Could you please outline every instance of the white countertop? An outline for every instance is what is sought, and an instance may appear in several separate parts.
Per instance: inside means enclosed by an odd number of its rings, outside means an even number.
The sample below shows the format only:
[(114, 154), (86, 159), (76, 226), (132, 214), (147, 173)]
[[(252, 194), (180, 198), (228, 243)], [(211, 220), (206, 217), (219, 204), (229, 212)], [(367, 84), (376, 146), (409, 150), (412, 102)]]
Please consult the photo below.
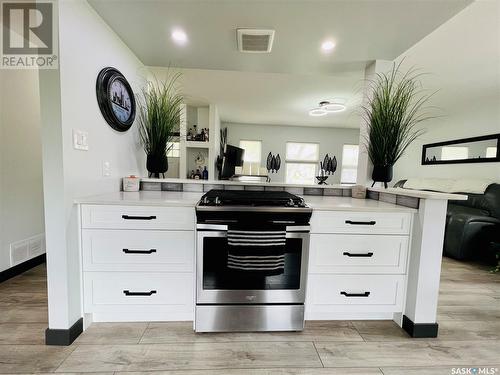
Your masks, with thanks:
[(444, 200), (468, 200), (468, 195), (436, 192), (431, 191), (417, 190), (408, 189), (402, 188), (388, 188), (374, 187), (372, 188), (366, 188), (370, 191), (373, 191), (381, 193), (395, 194), (423, 199)]
[[(166, 206), (175, 206), (194, 207), (204, 193), (184, 192), (158, 191), (141, 191), (139, 192), (117, 192), (82, 198), (74, 200), (76, 204), (118, 205)], [(415, 209), (375, 200), (369, 199), (356, 199), (349, 197), (311, 196), (303, 196), (307, 204), (315, 210), (354, 211), (373, 211), (396, 212), (416, 212)]]
[(154, 206), (175, 206), (194, 207), (203, 195), (201, 192), (183, 192), (161, 191), (141, 191), (137, 192), (116, 192), (93, 196), (75, 199), (75, 204), (119, 205), (131, 205)]

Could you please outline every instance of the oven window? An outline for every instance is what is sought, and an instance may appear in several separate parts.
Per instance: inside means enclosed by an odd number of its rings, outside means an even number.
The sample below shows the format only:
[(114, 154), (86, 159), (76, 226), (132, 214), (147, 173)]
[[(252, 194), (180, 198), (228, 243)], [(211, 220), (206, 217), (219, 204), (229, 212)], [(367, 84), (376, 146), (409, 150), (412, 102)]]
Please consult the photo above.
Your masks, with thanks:
[(227, 239), (224, 237), (205, 237), (203, 244), (203, 289), (208, 290), (264, 290), (287, 289), (300, 289), (300, 283), (301, 259), (302, 239), (291, 238), (287, 238), (286, 245), (284, 273), (279, 275), (267, 276), (231, 269), (227, 267), (227, 254), (228, 250)]

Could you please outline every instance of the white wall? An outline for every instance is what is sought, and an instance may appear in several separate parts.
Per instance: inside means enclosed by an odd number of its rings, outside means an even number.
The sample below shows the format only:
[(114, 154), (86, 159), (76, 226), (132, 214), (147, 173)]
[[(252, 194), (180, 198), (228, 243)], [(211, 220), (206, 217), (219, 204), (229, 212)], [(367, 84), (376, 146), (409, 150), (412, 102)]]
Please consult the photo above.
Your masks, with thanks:
[(281, 182), (285, 181), (285, 158), (286, 142), (304, 142), (319, 143), (319, 151), (321, 161), (327, 152), (331, 157), (336, 156), (339, 164), (337, 172), (326, 181), (330, 184), (335, 183), (340, 183), (340, 175), (342, 156), (342, 148), (344, 144), (358, 144), (359, 140), (359, 129), (353, 129), (306, 127), (295, 126), (240, 124), (222, 123), (221, 128), (228, 127), (228, 143), (233, 145), (238, 146), (240, 140), (258, 140), (262, 141), (262, 160), (261, 165), (265, 167), (265, 161), (269, 152), (275, 154), (279, 153), (282, 161), (281, 167), (278, 173), (271, 175), (272, 181), (277, 182)]
[(431, 90), (440, 90), (430, 104), (441, 108), (438, 113), (444, 116), (421, 125), (427, 129), (427, 133), (411, 145), (407, 152), (396, 164), (394, 182), (402, 178), (414, 177), (471, 178), (490, 178), (500, 181), (500, 163), (483, 163), (421, 166), (422, 144), (485, 135), (500, 132), (500, 2), (493, 0), (483, 0), (475, 2), (403, 54), (398, 59), (405, 58), (404, 67), (415, 66), (430, 74), (422, 79), (423, 85)]
[[(44, 182), (46, 209), (49, 306), (49, 328), (68, 328), (81, 317), (77, 216), (76, 208), (73, 202), (75, 198), (120, 190), (120, 178), (130, 174), (145, 175), (145, 156), (138, 142), (136, 124), (128, 132), (122, 133), (113, 130), (104, 120), (98, 107), (95, 91), (95, 84), (98, 73), (104, 67), (113, 66), (122, 72), (136, 93), (143, 85), (146, 74), (144, 66), (138, 59), (89, 5), (86, 1), (66, 0), (59, 2), (59, 32), (60, 64), (59, 72), (40, 71), (44, 156)], [(74, 150), (72, 146), (72, 129), (79, 129), (89, 132), (89, 151)], [(105, 160), (111, 163), (111, 177), (102, 177), (102, 164)]]
[(38, 73), (34, 70), (0, 70), (0, 272), (10, 267), (10, 244), (44, 233), (43, 205), (41, 132), (38, 81)]

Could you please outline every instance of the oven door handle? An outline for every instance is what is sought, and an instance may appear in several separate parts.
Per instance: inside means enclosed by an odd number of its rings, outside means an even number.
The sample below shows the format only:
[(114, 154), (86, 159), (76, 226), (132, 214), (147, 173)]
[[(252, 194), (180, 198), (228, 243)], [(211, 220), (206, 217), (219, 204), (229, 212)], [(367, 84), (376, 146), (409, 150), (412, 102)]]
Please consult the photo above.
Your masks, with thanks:
[(227, 231), (228, 229), (228, 225), (216, 224), (210, 224), (198, 223), (200, 224), (196, 224), (196, 229), (199, 230), (203, 230), (222, 231)]

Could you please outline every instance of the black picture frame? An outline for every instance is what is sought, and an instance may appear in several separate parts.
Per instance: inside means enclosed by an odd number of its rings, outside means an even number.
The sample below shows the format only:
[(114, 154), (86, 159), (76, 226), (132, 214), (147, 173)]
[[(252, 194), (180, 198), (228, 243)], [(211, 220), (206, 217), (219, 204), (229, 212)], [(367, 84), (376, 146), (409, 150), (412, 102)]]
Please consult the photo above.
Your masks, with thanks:
[[(105, 67), (99, 73), (96, 82), (96, 93), (98, 105), (103, 116), (107, 123), (115, 130), (120, 132), (124, 132), (130, 129), (135, 119), (136, 111), (136, 103), (134, 94), (130, 85), (122, 73), (115, 68), (111, 67)], [(126, 121), (122, 121), (117, 117), (112, 109), (112, 101), (109, 95), (111, 84), (117, 80), (120, 81), (127, 91), (130, 99), (131, 113), (129, 117)]]
[[(500, 162), (500, 133), (496, 133), (496, 134), (474, 137), (458, 139), (447, 141), (439, 142), (428, 144), (422, 145), (421, 165), (426, 165), (457, 164), (468, 163), (479, 163)], [(497, 149), (496, 157), (492, 158), (471, 158), (467, 159), (447, 160), (426, 160), (427, 149), (435, 147), (454, 145), (464, 143), (476, 142), (496, 139), (497, 143), (496, 145)]]

